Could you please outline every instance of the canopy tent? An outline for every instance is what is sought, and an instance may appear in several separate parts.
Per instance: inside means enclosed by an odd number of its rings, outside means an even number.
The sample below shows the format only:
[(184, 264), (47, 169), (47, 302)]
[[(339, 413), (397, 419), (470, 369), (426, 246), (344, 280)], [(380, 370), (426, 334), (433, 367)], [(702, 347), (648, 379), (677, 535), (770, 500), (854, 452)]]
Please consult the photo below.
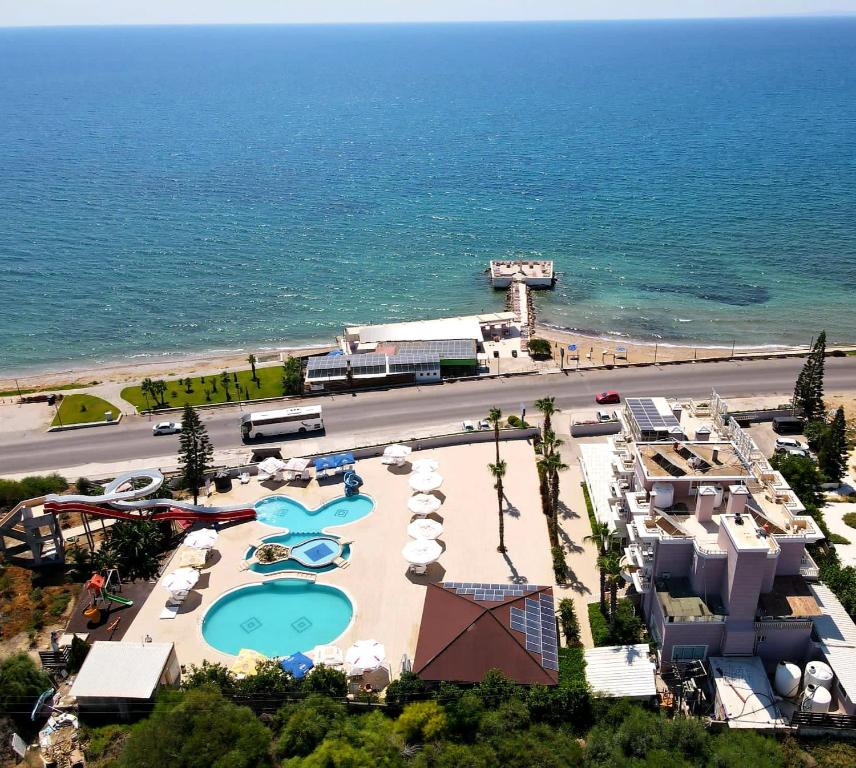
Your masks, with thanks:
[(181, 567), (170, 573), (165, 576), (162, 582), (162, 586), (167, 590), (171, 592), (185, 592), (193, 588), (199, 579), (199, 571), (190, 567)]
[(440, 537), (444, 530), (442, 524), (435, 520), (422, 518), (415, 520), (408, 525), (407, 530), (408, 535), (415, 539), (436, 539)]
[(433, 513), (440, 509), (442, 502), (438, 497), (431, 494), (420, 493), (412, 496), (408, 499), (408, 509), (412, 514), (423, 516)]
[(291, 458), (285, 462), (284, 469), (285, 471), (298, 472), (302, 472), (308, 468), (311, 463), (309, 459), (303, 458)]
[(418, 473), (428, 473), (428, 474), (436, 472), (439, 468), (439, 462), (433, 459), (425, 458), (427, 459), (420, 459), (412, 462), (412, 471)]
[(383, 456), (391, 458), (401, 459), (405, 458), (411, 454), (412, 450), (410, 447), (400, 444), (394, 444), (386, 446)]
[(316, 457), (313, 461), (314, 467), (317, 472), (335, 468), (335, 466), (332, 461), (332, 457), (326, 457), (322, 456), (320, 457)]
[(291, 674), (296, 679), (302, 679), (314, 666), (313, 661), (306, 655), (298, 652), (281, 659), (279, 663), (281, 668), (286, 672)]
[(203, 528), (189, 533), (183, 542), (185, 546), (197, 549), (209, 549), (213, 547), (218, 537), (218, 532), (210, 528)]
[(442, 547), (435, 539), (415, 539), (407, 543), (402, 550), (402, 554), (409, 563), (416, 566), (426, 566), (438, 560), (442, 553)]
[(182, 546), (179, 550), (174, 560), (175, 565), (181, 568), (192, 568), (196, 569), (203, 568), (206, 564), (209, 550)]
[(281, 471), (285, 468), (285, 462), (275, 457), (268, 457), (258, 464), (258, 471), (263, 474), (268, 475), (273, 475)]
[(419, 493), (428, 493), (437, 490), (441, 487), (443, 480), (442, 476), (435, 472), (431, 473), (420, 472), (411, 475), (409, 479), (409, 484), (411, 489)]
[(268, 660), (268, 657), (255, 650), (246, 648), (242, 648), (239, 652), (238, 656), (229, 669), (236, 676), (240, 678), (256, 674), (258, 664)]
[(322, 456), (314, 459), (314, 464), (316, 471), (320, 471), (339, 468), (357, 463), (352, 453), (342, 453), (328, 456)]
[(350, 667), (350, 674), (359, 675), (365, 672), (377, 669), (383, 665), (386, 659), (386, 654), (384, 646), (375, 640), (356, 641), (347, 651), (344, 659)]

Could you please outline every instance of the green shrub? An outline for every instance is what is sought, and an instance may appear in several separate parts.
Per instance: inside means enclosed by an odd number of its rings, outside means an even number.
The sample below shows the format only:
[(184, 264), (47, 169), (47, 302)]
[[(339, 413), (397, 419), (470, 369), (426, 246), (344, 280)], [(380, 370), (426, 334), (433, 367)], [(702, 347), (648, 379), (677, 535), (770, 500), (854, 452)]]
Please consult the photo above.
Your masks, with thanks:
[(557, 584), (564, 584), (567, 577), (567, 563), (566, 563), (564, 551), (561, 546), (553, 546), (551, 550), (552, 563), (554, 572), (554, 576)]
[(523, 425), (521, 419), (517, 416), (512, 414), (507, 418), (507, 422), (510, 427), (519, 428)]
[(845, 524), (852, 528), (856, 529), (856, 512), (850, 512), (843, 515), (843, 520)]
[(565, 640), (568, 645), (572, 645), (578, 643), (580, 638), (580, 630), (573, 600), (569, 598), (564, 598), (559, 603), (559, 615)]
[(533, 358), (550, 358), (552, 355), (552, 346), (550, 342), (545, 339), (537, 337), (532, 337), (528, 343), (528, 351)]
[(588, 604), (588, 616), (594, 645), (598, 647), (610, 644), (608, 621), (601, 611), (599, 602)]

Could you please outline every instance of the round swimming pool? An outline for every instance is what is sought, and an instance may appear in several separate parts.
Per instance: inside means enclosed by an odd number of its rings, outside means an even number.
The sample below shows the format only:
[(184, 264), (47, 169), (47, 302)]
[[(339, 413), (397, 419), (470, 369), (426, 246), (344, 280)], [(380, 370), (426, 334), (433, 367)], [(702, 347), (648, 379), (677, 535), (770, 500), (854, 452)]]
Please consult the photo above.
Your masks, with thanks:
[(235, 655), (243, 648), (249, 648), (269, 656), (284, 656), (297, 652), (311, 650), (315, 645), (331, 643), (346, 630), (353, 616), (353, 605), (345, 593), (337, 588), (301, 580), (282, 578), (238, 588), (224, 595), (211, 605), (203, 618), (202, 629), (203, 636), (210, 645), (222, 652)]
[(258, 521), (273, 526), (300, 532), (320, 532), (327, 528), (349, 524), (370, 514), (374, 507), (374, 501), (368, 496), (359, 494), (354, 496), (336, 498), (313, 510), (309, 510), (296, 500), (285, 496), (274, 496), (263, 499), (255, 504)]

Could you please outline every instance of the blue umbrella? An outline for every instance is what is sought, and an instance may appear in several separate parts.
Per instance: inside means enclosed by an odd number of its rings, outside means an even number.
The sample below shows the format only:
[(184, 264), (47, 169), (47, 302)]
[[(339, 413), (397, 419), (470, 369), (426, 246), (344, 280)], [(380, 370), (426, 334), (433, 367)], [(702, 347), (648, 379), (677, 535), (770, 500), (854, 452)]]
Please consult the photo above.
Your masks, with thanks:
[(313, 668), (314, 664), (311, 659), (304, 654), (298, 652), (282, 659), (280, 663), (281, 668), (286, 672), (290, 673), (296, 679), (301, 679), (305, 676), (307, 672)]
[(332, 462), (331, 457), (318, 457), (314, 459), (314, 466), (317, 472), (319, 470), (324, 470), (334, 468), (336, 465)]

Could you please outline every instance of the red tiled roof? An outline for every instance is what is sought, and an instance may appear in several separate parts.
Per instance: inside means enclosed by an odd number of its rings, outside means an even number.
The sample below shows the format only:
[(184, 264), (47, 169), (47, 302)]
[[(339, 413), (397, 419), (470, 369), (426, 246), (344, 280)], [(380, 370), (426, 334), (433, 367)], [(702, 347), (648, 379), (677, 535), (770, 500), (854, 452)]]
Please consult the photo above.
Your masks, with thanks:
[(525, 635), (510, 628), (511, 607), (523, 609), (526, 598), (538, 599), (541, 594), (552, 596), (552, 587), (538, 587), (522, 596), (509, 596), (500, 601), (476, 600), (473, 595), (459, 594), (456, 589), (439, 584), (431, 584), (427, 588), (414, 663), (412, 670), (424, 680), (462, 682), (480, 682), (489, 669), (499, 669), (509, 679), (522, 684), (535, 684), (554, 685), (558, 683), (558, 671), (543, 667), (540, 654), (526, 649)]

